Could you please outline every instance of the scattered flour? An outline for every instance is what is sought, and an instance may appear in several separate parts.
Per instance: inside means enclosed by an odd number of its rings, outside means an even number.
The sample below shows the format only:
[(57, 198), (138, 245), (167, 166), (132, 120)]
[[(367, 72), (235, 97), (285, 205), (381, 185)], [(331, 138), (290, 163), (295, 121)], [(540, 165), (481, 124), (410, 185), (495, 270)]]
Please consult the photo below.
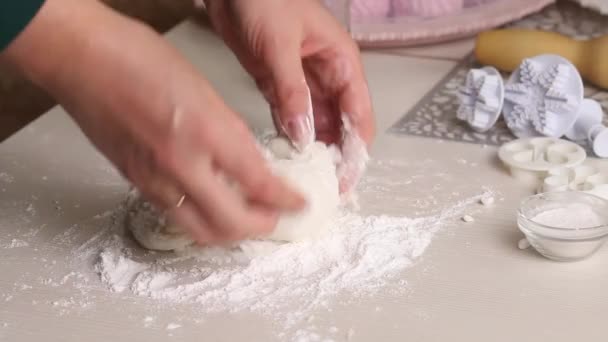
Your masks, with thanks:
[(182, 327), (180, 324), (174, 323), (170, 323), (166, 326), (166, 330), (173, 330), (178, 329)]
[(462, 222), (463, 221), (467, 223), (470, 223), (475, 221), (475, 220), (472, 216), (468, 215), (464, 215), (462, 218)]
[(292, 338), (292, 341), (297, 342), (334, 342), (335, 340), (329, 338), (323, 337), (318, 333), (313, 331), (311, 331), (304, 329), (300, 329), (302, 330), (297, 330)]
[(25, 247), (29, 246), (29, 242), (28, 244), (26, 241), (18, 239), (12, 239), (10, 243), (3, 245), (2, 247), (6, 249), (11, 249), (16, 248)]
[(347, 340), (347, 341), (351, 341), (355, 335), (355, 330), (352, 328), (350, 328), (347, 332), (346, 336)]
[(0, 172), (0, 181), (3, 182), (7, 183), (11, 183), (14, 181), (14, 177), (11, 175), (5, 172)]
[[(414, 264), (429, 245), (434, 235), (446, 220), (459, 216), (466, 206), (478, 202), (481, 197), (476, 196), (434, 216), (414, 219), (403, 217), (381, 216), (365, 216), (349, 211), (343, 212), (333, 225), (334, 229), (320, 238), (291, 243), (260, 241), (248, 241), (231, 248), (213, 248), (191, 247), (179, 252), (143, 254), (119, 232), (106, 240), (97, 260), (96, 269), (102, 280), (112, 291), (129, 293), (154, 299), (164, 303), (194, 303), (204, 313), (240, 312), (245, 311), (259, 313), (280, 323), (284, 329), (289, 329), (307, 320), (315, 310), (329, 307), (339, 294), (349, 293), (353, 299), (372, 295), (381, 290), (386, 291), (390, 283), (406, 284), (405, 280), (399, 279), (403, 271)], [(402, 285), (389, 289), (397, 294), (408, 290)]]
[(151, 316), (147, 316), (143, 319), (144, 325), (144, 327), (151, 327), (155, 320), (155, 318)]
[[(143, 271), (147, 269), (146, 265), (131, 260), (128, 256), (106, 248), (100, 255), (100, 261), (97, 266), (103, 282), (109, 285), (111, 289), (116, 292), (121, 292), (128, 288), (136, 277)], [(111, 272), (106, 272), (105, 269), (111, 269)]]
[(480, 201), (481, 204), (487, 207), (492, 206), (495, 202), (495, 198), (491, 195), (486, 195), (488, 196), (483, 196)]

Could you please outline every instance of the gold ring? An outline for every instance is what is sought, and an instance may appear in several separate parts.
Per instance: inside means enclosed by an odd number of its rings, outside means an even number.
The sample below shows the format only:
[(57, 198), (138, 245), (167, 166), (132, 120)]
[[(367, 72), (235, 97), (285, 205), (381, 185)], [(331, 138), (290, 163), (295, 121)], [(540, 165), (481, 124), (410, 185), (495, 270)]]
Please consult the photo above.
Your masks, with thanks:
[(180, 198), (176, 204), (175, 206), (176, 208), (180, 208), (183, 204), (186, 198), (186, 194), (184, 193)]

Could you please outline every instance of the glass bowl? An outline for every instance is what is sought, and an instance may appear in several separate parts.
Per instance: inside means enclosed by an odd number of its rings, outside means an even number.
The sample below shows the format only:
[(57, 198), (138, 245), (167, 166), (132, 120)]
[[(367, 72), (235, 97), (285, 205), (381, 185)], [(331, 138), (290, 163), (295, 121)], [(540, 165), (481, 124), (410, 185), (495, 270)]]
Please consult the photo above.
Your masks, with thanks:
[[(604, 243), (608, 234), (608, 201), (604, 199), (588, 193), (575, 191), (545, 193), (529, 197), (522, 201), (518, 214), (518, 226), (532, 246), (542, 255), (550, 259), (558, 261), (575, 261), (584, 259), (595, 253)], [(557, 224), (549, 225), (539, 223), (539, 215), (550, 211), (555, 212), (558, 211), (567, 213), (571, 211), (573, 215), (577, 215), (577, 210), (598, 216), (596, 221), (592, 226), (585, 226), (581, 217), (570, 216), (563, 219)]]

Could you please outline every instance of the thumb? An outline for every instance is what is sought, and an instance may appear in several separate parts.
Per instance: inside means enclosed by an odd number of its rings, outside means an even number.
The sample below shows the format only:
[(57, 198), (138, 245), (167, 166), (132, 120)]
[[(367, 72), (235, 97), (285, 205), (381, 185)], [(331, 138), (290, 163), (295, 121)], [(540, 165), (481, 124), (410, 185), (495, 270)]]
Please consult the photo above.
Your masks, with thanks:
[(286, 44), (275, 44), (266, 51), (264, 60), (268, 63), (267, 67), (270, 71), (274, 90), (274, 106), (272, 115), (278, 130), (287, 136), (298, 150), (302, 150), (311, 143), (315, 141), (314, 118), (310, 91), (307, 85), (303, 69), (299, 44), (295, 44), (293, 39), (288, 39)]

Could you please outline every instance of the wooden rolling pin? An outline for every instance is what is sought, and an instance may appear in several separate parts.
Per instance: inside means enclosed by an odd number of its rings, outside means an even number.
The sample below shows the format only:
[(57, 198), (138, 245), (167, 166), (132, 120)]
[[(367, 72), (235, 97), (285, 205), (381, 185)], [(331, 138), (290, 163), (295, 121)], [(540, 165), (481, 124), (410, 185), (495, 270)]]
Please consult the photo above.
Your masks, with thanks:
[(557, 54), (571, 61), (578, 68), (583, 78), (600, 87), (608, 90), (608, 35), (588, 40), (576, 40), (553, 32), (519, 29), (508, 29), (506, 30), (495, 30), (482, 33), (478, 36), (475, 52), (477, 60), (482, 64), (493, 66), (504, 71), (514, 71), (524, 59), (543, 54)]

